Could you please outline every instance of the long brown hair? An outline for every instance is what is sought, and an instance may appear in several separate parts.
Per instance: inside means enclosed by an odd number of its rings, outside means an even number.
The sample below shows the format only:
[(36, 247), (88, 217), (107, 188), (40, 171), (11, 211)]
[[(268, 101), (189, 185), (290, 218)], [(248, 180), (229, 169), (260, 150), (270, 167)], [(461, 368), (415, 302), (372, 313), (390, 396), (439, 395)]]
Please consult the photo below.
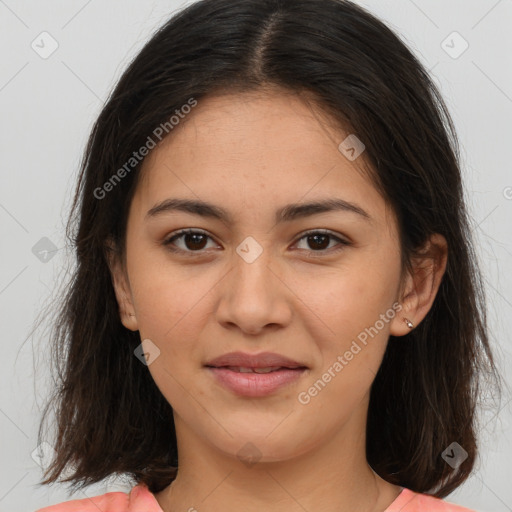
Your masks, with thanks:
[[(442, 233), (449, 245), (448, 266), (433, 306), (422, 323), (405, 338), (391, 338), (371, 391), (367, 427), (367, 460), (383, 480), (443, 498), (469, 478), (477, 455), (476, 412), (484, 376), (499, 377), (489, 344), (482, 282), (474, 252), (471, 232), (463, 196), (457, 136), (445, 104), (426, 70), (393, 30), (356, 4), (341, 0), (201, 0), (181, 10), (154, 34), (123, 74), (98, 117), (87, 144), (66, 233), (77, 259), (52, 332), (53, 360), (58, 368), (58, 386), (43, 412), (38, 441), (43, 442), (43, 427), (50, 407), (56, 403), (57, 433), (53, 446), (57, 453), (41, 484), (54, 483), (69, 465), (73, 471), (62, 480), (81, 488), (115, 474), (126, 474), (158, 493), (175, 478), (178, 461), (172, 409), (155, 384), (146, 366), (133, 355), (141, 337), (121, 325), (104, 246), (111, 237), (123, 251), (128, 209), (139, 178), (140, 162), (111, 185), (107, 194), (98, 193), (155, 130), (185, 104), (221, 90), (234, 93), (275, 85), (297, 93), (308, 93), (334, 119), (349, 127), (366, 144), (365, 156), (371, 164), (373, 180), (397, 215), (403, 262), (405, 266), (432, 233)], [(454, 469), (440, 455), (454, 441), (468, 453), (467, 459)]]

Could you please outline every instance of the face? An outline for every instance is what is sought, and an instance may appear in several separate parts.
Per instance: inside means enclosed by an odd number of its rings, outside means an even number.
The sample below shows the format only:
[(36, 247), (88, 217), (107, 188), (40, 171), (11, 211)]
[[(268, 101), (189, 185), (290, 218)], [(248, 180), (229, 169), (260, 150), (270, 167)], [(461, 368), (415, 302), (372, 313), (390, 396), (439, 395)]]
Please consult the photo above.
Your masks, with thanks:
[[(401, 272), (397, 226), (392, 212), (371, 182), (358, 167), (365, 154), (352, 161), (337, 148), (347, 135), (297, 97), (283, 93), (223, 95), (203, 99), (166, 140), (148, 155), (129, 213), (126, 238), (126, 267), (114, 267), (115, 286), (124, 325), (139, 332), (150, 358), (149, 372), (174, 411), (178, 440), (186, 433), (232, 457), (244, 449), (256, 450), (261, 461), (286, 460), (326, 443), (349, 424), (364, 430), (370, 387), (380, 365), (390, 333), (400, 335), (407, 331), (398, 303)], [(258, 375), (249, 362), (230, 360), (225, 366), (248, 366), (250, 375), (236, 369), (206, 367), (213, 359), (236, 351), (251, 356), (269, 352), (293, 361), (297, 366)], [(168, 200), (206, 201), (225, 214), (223, 218), (172, 207)], [(338, 200), (340, 208), (302, 208), (305, 204)], [(279, 367), (284, 362), (264, 360), (260, 366)], [(185, 228), (193, 234), (179, 234)]]

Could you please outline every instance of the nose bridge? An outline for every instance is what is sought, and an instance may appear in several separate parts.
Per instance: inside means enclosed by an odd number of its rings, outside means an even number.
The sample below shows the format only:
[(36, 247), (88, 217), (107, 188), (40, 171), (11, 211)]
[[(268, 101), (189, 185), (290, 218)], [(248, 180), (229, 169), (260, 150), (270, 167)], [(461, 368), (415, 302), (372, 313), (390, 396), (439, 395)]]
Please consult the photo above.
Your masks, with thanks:
[[(244, 299), (247, 300), (246, 294), (255, 295), (255, 299), (263, 298), (263, 295), (268, 294), (274, 286), (271, 267), (272, 263), (272, 250), (268, 243), (264, 248), (263, 243), (258, 242), (253, 236), (248, 236), (235, 248), (236, 256), (234, 259), (234, 269), (230, 288), (238, 294), (244, 294)], [(267, 304), (271, 302), (269, 297), (264, 298)]]
[(235, 324), (244, 331), (255, 333), (269, 324), (286, 324), (291, 316), (287, 298), (286, 289), (276, 275), (276, 269), (279, 265), (274, 262), (272, 257), (273, 251), (269, 246), (264, 247), (253, 236), (247, 236), (236, 248), (233, 263), (233, 268), (223, 289), (222, 295), (218, 309), (218, 320), (223, 323)]

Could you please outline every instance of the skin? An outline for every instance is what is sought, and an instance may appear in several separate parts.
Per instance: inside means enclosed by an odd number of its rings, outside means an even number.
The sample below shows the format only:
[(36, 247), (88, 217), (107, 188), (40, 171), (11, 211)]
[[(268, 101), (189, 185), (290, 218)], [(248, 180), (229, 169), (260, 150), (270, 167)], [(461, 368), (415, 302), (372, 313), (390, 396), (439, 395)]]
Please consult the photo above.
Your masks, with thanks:
[[(180, 461), (177, 479), (155, 497), (163, 510), (243, 511), (384, 511), (402, 489), (383, 480), (368, 465), (365, 453), (365, 434), (370, 387), (380, 365), (390, 334), (401, 337), (409, 332), (404, 317), (418, 326), (432, 305), (446, 266), (446, 241), (437, 234), (425, 245), (425, 256), (414, 261), (413, 272), (402, 272), (396, 218), (369, 178), (358, 168), (365, 154), (351, 162), (337, 148), (348, 135), (296, 95), (278, 90), (206, 97), (144, 161), (142, 176), (131, 205), (127, 226), (125, 259), (113, 256), (110, 264), (122, 322), (128, 329), (140, 331), (141, 340), (149, 339), (161, 352), (147, 367), (163, 395), (173, 407)], [(280, 353), (309, 367), (299, 381), (263, 398), (240, 397), (219, 385), (202, 365), (213, 358), (231, 351)], [(298, 394), (310, 388), (365, 329), (377, 321), (396, 302), (402, 309), (380, 330), (308, 404), (299, 403)], [(307, 202), (322, 198), (341, 198), (362, 207), (371, 220), (350, 211), (331, 211), (277, 224), (274, 212), (286, 204)], [(201, 199), (225, 208), (232, 216), (233, 224), (180, 211), (169, 211), (147, 219), (147, 211), (167, 198)], [(174, 253), (163, 243), (182, 228), (200, 229), (210, 236), (196, 241), (185, 236), (173, 242), (183, 253)], [(257, 259), (249, 264), (235, 250), (250, 235), (263, 250)], [(342, 245), (330, 236), (321, 247), (303, 236), (303, 231), (325, 229), (351, 245)], [(243, 446), (253, 446), (259, 460), (249, 465), (236, 456)]]

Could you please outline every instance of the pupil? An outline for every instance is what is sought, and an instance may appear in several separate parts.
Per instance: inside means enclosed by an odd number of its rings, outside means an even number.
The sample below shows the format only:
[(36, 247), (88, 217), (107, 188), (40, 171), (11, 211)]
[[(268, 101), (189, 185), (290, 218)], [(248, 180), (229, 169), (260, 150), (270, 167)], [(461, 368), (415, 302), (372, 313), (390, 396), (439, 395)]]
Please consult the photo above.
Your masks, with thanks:
[[(201, 234), (186, 234), (185, 236), (186, 246), (190, 249), (202, 249), (201, 244), (201, 243), (197, 241), (202, 237), (204, 242), (205, 235)], [(192, 238), (193, 242), (191, 243), (187, 242)], [(198, 244), (199, 246), (195, 245)]]
[[(320, 234), (321, 235), (316, 234), (318, 235), (310, 235), (308, 238), (308, 243), (311, 239), (316, 240), (312, 243), (317, 243), (318, 239), (319, 238), (323, 238), (324, 242), (327, 241), (328, 237), (328, 235), (324, 235)], [(328, 246), (328, 242), (327, 244), (323, 243), (325, 244), (319, 244), (322, 246), (316, 248), (322, 249), (326, 248)]]

